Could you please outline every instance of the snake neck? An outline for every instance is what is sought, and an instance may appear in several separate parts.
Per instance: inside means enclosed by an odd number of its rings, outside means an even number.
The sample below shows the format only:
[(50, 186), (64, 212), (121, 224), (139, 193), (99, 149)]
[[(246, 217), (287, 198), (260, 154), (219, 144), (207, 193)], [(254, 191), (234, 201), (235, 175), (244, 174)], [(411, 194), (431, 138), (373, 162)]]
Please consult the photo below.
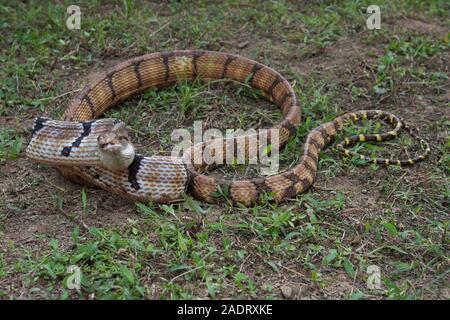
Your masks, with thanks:
[(119, 171), (127, 168), (133, 161), (135, 155), (135, 151), (134, 146), (129, 142), (126, 147), (116, 152), (106, 152), (100, 149), (99, 150), (99, 157), (103, 167), (112, 171)]

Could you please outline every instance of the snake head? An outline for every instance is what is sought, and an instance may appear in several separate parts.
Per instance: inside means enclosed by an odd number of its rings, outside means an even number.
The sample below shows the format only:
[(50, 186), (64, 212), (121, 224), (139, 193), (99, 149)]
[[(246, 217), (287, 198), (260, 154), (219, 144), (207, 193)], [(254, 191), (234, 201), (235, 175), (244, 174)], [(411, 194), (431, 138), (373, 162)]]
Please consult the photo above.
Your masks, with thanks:
[(135, 149), (129, 138), (128, 133), (123, 122), (119, 122), (110, 130), (99, 135), (97, 140), (100, 160), (103, 166), (108, 169), (113, 171), (117, 171), (125, 169), (132, 163), (135, 155)]

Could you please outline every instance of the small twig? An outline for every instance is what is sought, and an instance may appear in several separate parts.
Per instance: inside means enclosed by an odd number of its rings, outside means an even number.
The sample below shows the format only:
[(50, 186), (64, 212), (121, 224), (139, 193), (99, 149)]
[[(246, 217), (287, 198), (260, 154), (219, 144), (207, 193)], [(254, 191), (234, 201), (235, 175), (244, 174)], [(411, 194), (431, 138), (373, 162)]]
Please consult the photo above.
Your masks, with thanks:
[(64, 193), (68, 191), (68, 190), (63, 188), (59, 186), (58, 186), (52, 182), (46, 177), (44, 176), (45, 181), (53, 187), (59, 190)]
[(193, 269), (191, 269), (180, 274), (176, 276), (169, 281), (169, 284), (171, 284), (177, 279), (183, 276), (193, 272), (204, 267), (205, 266), (199, 266)]
[(318, 190), (327, 191), (336, 191), (335, 189), (323, 187), (319, 185), (315, 184), (317, 185), (314, 185), (314, 188)]
[(51, 97), (47, 97), (39, 99), (37, 99), (37, 101), (54, 100), (60, 98), (69, 94), (70, 94), (81, 91), (81, 89), (75, 89), (77, 90), (73, 90), (56, 96)]
[(350, 295), (351, 297), (354, 291), (356, 281), (356, 277), (357, 277), (358, 272), (356, 269), (354, 276), (352, 284), (352, 287), (350, 293)]
[(390, 200), (389, 199), (392, 195), (395, 192), (402, 181), (404, 177), (405, 177), (408, 172), (405, 172), (400, 178), (398, 181), (399, 181), (396, 185), (391, 191), (387, 197), (386, 200)]
[(75, 225), (80, 225), (88, 231), (89, 229), (89, 228), (84, 222), (81, 217), (79, 223), (76, 218), (70, 215), (64, 210), (60, 208), (58, 208), (58, 212), (64, 216), (67, 219), (73, 223), (77, 224)]
[(168, 22), (155, 31), (148, 36), (151, 37), (165, 28), (170, 24), (170, 21)]
[(280, 263), (281, 264), (277, 264), (284, 269), (296, 274), (302, 277), (305, 277), (305, 275), (297, 271), (290, 268), (284, 266)]
[(19, 80), (18, 73), (16, 73), (16, 90), (18, 95), (20, 94), (19, 89)]

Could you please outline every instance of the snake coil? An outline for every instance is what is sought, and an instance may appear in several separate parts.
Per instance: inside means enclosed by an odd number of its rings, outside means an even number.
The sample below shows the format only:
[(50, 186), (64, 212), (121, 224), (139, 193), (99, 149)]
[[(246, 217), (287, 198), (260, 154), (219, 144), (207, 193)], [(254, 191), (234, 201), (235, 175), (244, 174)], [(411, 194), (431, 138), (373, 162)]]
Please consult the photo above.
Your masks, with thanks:
[[(35, 120), (32, 137), (27, 149), (28, 158), (55, 165), (66, 177), (98, 186), (115, 194), (137, 201), (169, 202), (179, 200), (186, 191), (202, 201), (215, 202), (220, 200), (214, 195), (219, 190), (228, 190), (226, 197), (234, 204), (252, 205), (265, 198), (265, 194), (269, 193), (275, 201), (283, 201), (307, 190), (313, 183), (316, 177), (319, 154), (347, 124), (364, 119), (380, 119), (392, 125), (393, 129), (386, 133), (350, 136), (336, 147), (346, 156), (357, 156), (366, 161), (386, 165), (391, 164), (403, 166), (413, 164), (424, 159), (430, 151), (428, 144), (419, 137), (396, 116), (388, 112), (377, 110), (364, 110), (344, 114), (314, 129), (307, 135), (299, 163), (285, 172), (264, 178), (240, 180), (227, 180), (205, 175), (208, 166), (204, 163), (196, 164), (191, 161), (192, 156), (206, 147), (206, 143), (194, 145), (181, 158), (160, 156), (148, 157), (137, 155), (126, 170), (110, 171), (100, 165), (96, 148), (96, 138), (101, 133), (109, 130), (119, 121), (112, 119), (97, 119), (109, 108), (150, 88), (162, 88), (176, 84), (180, 79), (193, 80), (198, 77), (204, 81), (220, 79), (229, 79), (243, 83), (249, 82), (253, 88), (261, 90), (263, 96), (278, 106), (284, 119), (270, 130), (278, 130), (279, 145), (283, 146), (296, 134), (301, 118), (301, 112), (295, 92), (287, 80), (272, 68), (241, 56), (219, 52), (194, 50), (184, 50), (149, 54), (122, 62), (105, 71), (88, 84), (73, 98), (65, 112), (63, 122), (41, 118)], [(384, 142), (397, 136), (402, 128), (425, 145), (425, 153), (414, 158), (405, 160), (373, 158), (350, 151), (348, 147), (362, 141)], [(228, 139), (223, 145), (224, 156), (236, 145), (236, 139)], [(245, 143), (245, 156), (250, 155), (251, 143)], [(272, 135), (268, 134), (269, 144)]]

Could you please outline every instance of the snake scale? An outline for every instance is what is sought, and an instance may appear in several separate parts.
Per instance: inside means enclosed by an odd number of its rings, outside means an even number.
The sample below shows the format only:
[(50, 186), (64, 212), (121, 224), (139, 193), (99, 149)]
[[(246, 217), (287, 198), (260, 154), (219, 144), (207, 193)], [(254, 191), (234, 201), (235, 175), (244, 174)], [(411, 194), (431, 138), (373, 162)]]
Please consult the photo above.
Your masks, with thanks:
[[(255, 89), (259, 89), (264, 97), (277, 105), (284, 118), (270, 130), (278, 130), (279, 145), (283, 146), (295, 135), (300, 124), (301, 112), (295, 92), (288, 81), (276, 71), (262, 64), (241, 56), (220, 52), (193, 50), (184, 50), (148, 54), (122, 62), (103, 72), (88, 84), (73, 98), (65, 112), (63, 122), (40, 117), (35, 120), (31, 139), (27, 149), (28, 158), (56, 166), (66, 178), (97, 186), (123, 197), (136, 201), (152, 201), (164, 203), (179, 200), (184, 192), (188, 192), (198, 199), (210, 203), (220, 201), (216, 194), (218, 190), (227, 190), (225, 196), (234, 204), (239, 203), (248, 206), (259, 202), (270, 194), (272, 199), (279, 202), (292, 198), (308, 189), (316, 178), (319, 154), (347, 124), (366, 119), (377, 119), (385, 121), (393, 127), (391, 131), (379, 134), (357, 135), (346, 138), (336, 147), (347, 156), (357, 156), (366, 161), (386, 165), (391, 164), (403, 166), (413, 164), (424, 159), (430, 151), (428, 144), (424, 141), (398, 117), (388, 112), (377, 110), (368, 110), (346, 113), (312, 130), (306, 137), (299, 163), (285, 172), (263, 178), (240, 180), (228, 180), (206, 175), (208, 165), (192, 163), (191, 158), (194, 153), (203, 150), (208, 143), (195, 144), (181, 157), (174, 157), (133, 155), (132, 162), (122, 170), (112, 170), (105, 168), (99, 160), (98, 136), (115, 129), (122, 122), (114, 119), (97, 119), (109, 108), (150, 88), (162, 88), (176, 84), (180, 79), (191, 80), (198, 78), (204, 81), (220, 79), (229, 79), (242, 83), (248, 83)], [(405, 160), (371, 158), (354, 152), (346, 148), (361, 141), (384, 141), (396, 137), (402, 128), (423, 143), (426, 149), (424, 154)], [(231, 145), (236, 143), (236, 139), (229, 139), (223, 145), (225, 155)], [(246, 142), (245, 151), (247, 157), (250, 147)], [(268, 134), (269, 143), (272, 135)], [(126, 141), (128, 137), (120, 137)]]

